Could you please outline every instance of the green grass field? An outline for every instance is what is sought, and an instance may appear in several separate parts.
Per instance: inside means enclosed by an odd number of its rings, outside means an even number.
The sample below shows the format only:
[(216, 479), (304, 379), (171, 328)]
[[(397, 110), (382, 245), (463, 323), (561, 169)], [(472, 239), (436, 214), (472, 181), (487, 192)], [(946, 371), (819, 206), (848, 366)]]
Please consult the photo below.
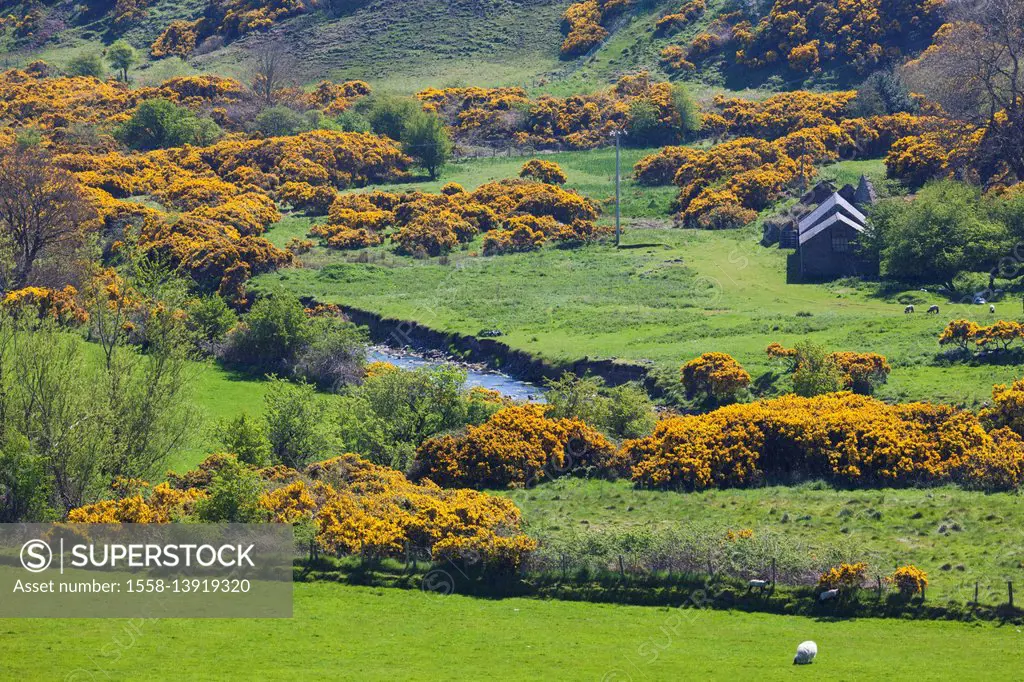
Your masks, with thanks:
[[(127, 680), (203, 679), (296, 680), (318, 679), (371, 680), (512, 680), (807, 679), (1008, 679), (1018, 676), (1024, 634), (1012, 626), (865, 619), (840, 623), (794, 617), (701, 610), (618, 606), (522, 599), (483, 600), (392, 589), (353, 588), (329, 584), (300, 584), (295, 586), (295, 617), (291, 620), (1, 620), (2, 679)], [(819, 657), (811, 667), (794, 668), (791, 663), (797, 643), (813, 638), (819, 646)]]
[(634, 529), (669, 529), (694, 524), (724, 531), (751, 528), (756, 534), (779, 533), (803, 553), (824, 556), (831, 548), (869, 563), (871, 576), (889, 574), (896, 565), (915, 564), (929, 574), (928, 600), (965, 602), (972, 599), (976, 580), (982, 604), (996, 605), (1006, 602), (1006, 580), (1024, 580), (1024, 531), (1024, 503), (1018, 495), (969, 492), (952, 487), (930, 489), (838, 490), (816, 485), (686, 493), (637, 490), (626, 481), (615, 482), (563, 479), (528, 490), (495, 492), (511, 498), (523, 512), (530, 534), (538, 538), (563, 538), (581, 531), (612, 532)]
[(201, 423), (199, 431), (188, 448), (176, 454), (168, 463), (167, 469), (182, 472), (194, 467), (209, 453), (212, 445), (208, 430), (219, 421), (236, 417), (243, 413), (255, 416), (263, 413), (263, 398), (268, 386), (267, 382), (237, 375), (210, 362), (192, 363), (192, 402), (200, 411)]

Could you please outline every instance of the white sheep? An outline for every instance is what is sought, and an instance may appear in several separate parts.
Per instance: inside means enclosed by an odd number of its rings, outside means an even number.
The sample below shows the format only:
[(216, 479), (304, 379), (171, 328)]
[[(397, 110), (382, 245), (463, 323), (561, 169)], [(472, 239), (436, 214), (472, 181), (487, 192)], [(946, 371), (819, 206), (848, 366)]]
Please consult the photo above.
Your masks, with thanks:
[(819, 598), (822, 602), (835, 599), (839, 597), (840, 591), (838, 588), (824, 591), (820, 594)]
[(989, 307), (989, 312), (990, 314), (994, 314), (995, 312), (995, 308), (994, 304), (990, 304)]
[(797, 651), (793, 661), (793, 665), (804, 665), (812, 663), (817, 653), (817, 646), (815, 642), (808, 640), (798, 645)]
[(907, 314), (914, 313), (915, 309), (913, 304), (911, 304), (906, 306), (904, 311), (906, 315)]

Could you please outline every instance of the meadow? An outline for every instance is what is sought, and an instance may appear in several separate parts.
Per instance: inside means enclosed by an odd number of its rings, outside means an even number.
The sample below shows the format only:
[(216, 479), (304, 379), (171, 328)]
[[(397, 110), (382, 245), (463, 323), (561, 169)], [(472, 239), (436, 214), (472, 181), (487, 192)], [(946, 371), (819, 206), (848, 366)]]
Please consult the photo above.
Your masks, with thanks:
[(1019, 559), (1024, 549), (1024, 503), (1018, 495), (969, 492), (958, 488), (838, 490), (819, 483), (740, 490), (711, 490), (699, 493), (666, 492), (636, 489), (630, 483), (565, 478), (526, 490), (492, 492), (512, 498), (528, 522), (528, 534), (541, 539), (563, 540), (582, 533), (611, 534), (666, 530), (694, 525), (723, 535), (750, 528), (756, 534), (782, 537), (788, 549), (822, 557), (832, 552), (870, 565), (870, 576), (887, 575), (896, 567), (913, 563), (929, 574), (928, 601), (940, 603), (950, 600), (964, 603), (973, 599), (976, 581), (981, 604), (998, 605), (1007, 601), (1006, 580), (1024, 580), (1024, 567)]
[[(731, 232), (672, 228), (668, 215), (675, 187), (638, 187), (627, 175), (623, 183), (624, 250), (605, 243), (572, 250), (548, 248), (532, 253), (479, 257), (480, 239), (443, 259), (415, 259), (395, 255), (387, 245), (355, 254), (317, 248), (301, 258), (307, 267), (267, 274), (254, 280), (255, 290), (284, 292), (352, 306), (399, 319), (412, 319), (435, 329), (472, 335), (483, 329), (501, 329), (505, 343), (556, 363), (587, 357), (649, 361), (667, 371), (710, 349), (729, 353), (749, 370), (759, 388), (769, 393), (784, 388), (786, 379), (763, 351), (773, 341), (789, 346), (808, 339), (832, 350), (871, 351), (886, 355), (894, 369), (878, 395), (887, 400), (928, 400), (975, 406), (990, 398), (992, 384), (1010, 382), (1020, 375), (1014, 364), (948, 363), (939, 358), (938, 334), (950, 319), (966, 318), (987, 324), (992, 318), (986, 307), (952, 302), (935, 291), (850, 280), (819, 284), (790, 283), (787, 274), (789, 251), (762, 247), (759, 223)], [(569, 178), (568, 186), (602, 201), (608, 222), (614, 209), (614, 149), (544, 155), (562, 165)], [(470, 189), (492, 180), (516, 175), (523, 158), (496, 157), (451, 164), (437, 181), (383, 188), (435, 190), (447, 182), (457, 182)], [(820, 176), (845, 184), (866, 173), (884, 187), (884, 167), (880, 161), (855, 161), (825, 166)], [(308, 231), (310, 218), (291, 215), (269, 231), (269, 239), (281, 244)], [(1017, 319), (1019, 302), (1011, 296), (997, 303), (997, 318)], [(648, 150), (627, 149), (622, 155), (625, 172)], [(931, 303), (940, 305), (940, 316), (920, 314)], [(904, 315), (905, 303), (918, 304), (919, 314)]]
[(211, 445), (209, 431), (217, 422), (237, 417), (244, 413), (254, 417), (263, 413), (263, 398), (269, 386), (268, 382), (240, 375), (220, 367), (211, 362), (195, 362), (190, 364), (194, 375), (192, 387), (192, 403), (199, 410), (201, 422), (199, 431), (188, 448), (174, 455), (167, 463), (167, 469), (182, 472), (194, 467), (209, 453)]
[[(630, 680), (657, 679), (791, 679), (795, 674), (812, 679), (988, 679), (1016, 677), (1019, 667), (1022, 632), (1013, 626), (867, 619), (837, 622), (794, 617), (719, 611), (620, 606), (521, 599), (489, 600), (392, 589), (376, 589), (319, 583), (295, 585), (295, 618), (288, 620), (8, 620), (0, 622), (0, 649), (5, 653), (0, 676), (6, 679), (161, 680), (185, 674), (197, 679), (291, 680), (320, 678), (362, 680), (564, 679), (568, 670), (575, 679)], [(790, 664), (797, 644), (813, 637), (820, 653), (813, 666), (797, 669)]]

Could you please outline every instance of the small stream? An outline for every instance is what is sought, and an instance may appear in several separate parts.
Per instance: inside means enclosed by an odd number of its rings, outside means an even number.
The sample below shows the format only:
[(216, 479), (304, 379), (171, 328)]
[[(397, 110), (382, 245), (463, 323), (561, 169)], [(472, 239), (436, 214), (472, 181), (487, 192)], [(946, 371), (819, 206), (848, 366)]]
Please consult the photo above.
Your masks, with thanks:
[(409, 354), (384, 346), (375, 346), (370, 349), (368, 359), (372, 362), (379, 361), (388, 362), (403, 369), (414, 369), (424, 367), (433, 367), (445, 364), (457, 364), (468, 374), (466, 384), (469, 388), (478, 386), (497, 391), (510, 398), (521, 401), (544, 402), (543, 387), (514, 379), (502, 373), (480, 369), (460, 363), (453, 363), (443, 360), (431, 359)]

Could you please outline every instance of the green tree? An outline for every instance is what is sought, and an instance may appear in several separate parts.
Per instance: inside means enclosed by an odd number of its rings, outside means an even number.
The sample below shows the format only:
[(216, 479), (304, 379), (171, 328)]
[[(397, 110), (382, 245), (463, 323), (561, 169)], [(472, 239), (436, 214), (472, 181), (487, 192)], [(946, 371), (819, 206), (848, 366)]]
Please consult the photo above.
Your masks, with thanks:
[(221, 449), (225, 452), (236, 455), (239, 461), (258, 467), (268, 466), (272, 462), (271, 444), (267, 434), (267, 428), (265, 422), (251, 417), (244, 413), (233, 419), (220, 421), (214, 428), (213, 436)]
[(69, 61), (66, 70), (69, 76), (88, 76), (100, 79), (103, 77), (105, 70), (101, 59), (99, 55), (94, 53), (88, 53), (76, 56)]
[(794, 393), (804, 397), (811, 397), (839, 391), (843, 389), (844, 381), (843, 373), (827, 350), (813, 343), (807, 342), (796, 345), (795, 370), (792, 377)]
[(431, 179), (436, 179), (440, 171), (449, 160), (453, 147), (452, 141), (444, 123), (435, 113), (421, 112), (407, 121), (401, 139), (404, 152), (417, 161), (419, 165), (427, 171)]
[(853, 116), (860, 117), (901, 113), (902, 112), (917, 113), (919, 107), (910, 94), (909, 90), (898, 75), (892, 71), (879, 71), (870, 75), (859, 88), (855, 97), (850, 106), (850, 112)]
[(207, 145), (213, 142), (223, 131), (209, 118), (197, 116), (188, 109), (162, 98), (154, 98), (141, 102), (130, 119), (116, 129), (116, 134), (119, 140), (131, 148), (144, 151), (186, 145), (184, 144)]
[(952, 181), (939, 181), (927, 185), (910, 204), (900, 199), (889, 200), (871, 213), (873, 237), (880, 243), (883, 276), (904, 281), (938, 281), (955, 291), (954, 279), (962, 272), (990, 271), (1001, 255), (1008, 252), (1008, 231), (1002, 223), (991, 219), (981, 204), (979, 190), (963, 183)]
[(634, 383), (628, 383), (607, 390), (609, 404), (607, 426), (606, 432), (619, 439), (631, 439), (645, 437), (652, 432), (657, 422), (657, 418), (652, 401), (641, 385)]
[(602, 429), (607, 425), (610, 413), (609, 399), (601, 393), (605, 383), (601, 377), (593, 376), (579, 377), (569, 371), (554, 380), (547, 380), (545, 397), (551, 408), (550, 416), (557, 418), (576, 418), (582, 420), (595, 428)]
[(254, 123), (256, 130), (268, 137), (285, 136), (293, 135), (310, 129), (306, 118), (303, 114), (283, 105), (276, 105), (263, 109), (256, 117)]
[(653, 404), (643, 387), (634, 382), (607, 389), (602, 378), (593, 376), (578, 377), (572, 373), (565, 373), (559, 379), (547, 381), (545, 397), (551, 407), (550, 416), (557, 418), (576, 418), (616, 439), (637, 438), (649, 434), (657, 421)]
[[(118, 477), (149, 479), (163, 473), (168, 456), (188, 443), (195, 424), (195, 411), (190, 400), (182, 350), (177, 346), (173, 312), (168, 312), (164, 321), (160, 314), (148, 315), (140, 341), (146, 348), (146, 353), (114, 343), (105, 363), (85, 355), (83, 340), (48, 321), (14, 319), (0, 312), (0, 450), (0, 487), (19, 498), (7, 510), (37, 519), (43, 516), (63, 517), (69, 510), (99, 498), (112, 480)], [(99, 317), (114, 317), (104, 296), (102, 304), (88, 307), (92, 322)], [(44, 511), (39, 497), (24, 498), (30, 487), (47, 498)]]
[(374, 97), (366, 104), (367, 110), (367, 117), (373, 131), (378, 134), (387, 136), (396, 141), (401, 141), (408, 122), (422, 111), (422, 106), (414, 99), (405, 97), (387, 96)]
[(688, 139), (701, 130), (702, 124), (702, 117), (699, 105), (686, 86), (677, 83), (672, 90), (672, 104), (678, 118), (676, 133), (677, 138), (681, 141)]
[(310, 340), (297, 355), (292, 374), (296, 378), (315, 384), (320, 389), (326, 391), (338, 391), (344, 386), (356, 383), (362, 378), (367, 356), (367, 345), (365, 333), (350, 321), (329, 317), (312, 319), (308, 322)]
[(51, 481), (47, 474), (46, 460), (32, 452), (32, 445), (24, 435), (19, 433), (12, 433), (0, 447), (0, 523), (55, 521), (55, 511), (50, 507)]
[(346, 449), (362, 453), (375, 462), (403, 469), (408, 465), (417, 447), (426, 439), (434, 435), (486, 420), (498, 407), (470, 399), (465, 390), (466, 372), (454, 366), (446, 365), (438, 367), (388, 371), (367, 378), (362, 385), (352, 389), (341, 401), (339, 435)]
[(218, 471), (207, 488), (208, 497), (197, 501), (195, 507), (195, 515), (201, 521), (209, 523), (221, 522), (234, 523), (258, 523), (267, 521), (268, 513), (259, 506), (259, 500), (263, 492), (263, 481), (255, 470), (233, 459)]
[(249, 313), (233, 335), (225, 352), (225, 358), (229, 363), (241, 365), (260, 372), (289, 374), (299, 353), (311, 340), (312, 331), (302, 305), (295, 299), (283, 296), (262, 297), (252, 307)]
[(203, 351), (209, 351), (214, 346), (222, 341), (229, 330), (237, 324), (238, 317), (235, 313), (220, 296), (212, 295), (190, 300), (186, 306), (188, 317), (187, 325), (196, 345)]
[(121, 39), (113, 43), (107, 50), (107, 59), (112, 68), (120, 72), (120, 79), (124, 82), (128, 82), (128, 70), (137, 63), (138, 59), (135, 49), (129, 44), (125, 40)]
[(271, 387), (265, 397), (265, 417), (273, 461), (298, 469), (310, 462), (326, 459), (331, 456), (333, 437), (326, 425), (327, 407), (323, 397), (317, 394), (313, 385), (302, 383), (296, 384), (272, 377)]
[(648, 99), (636, 99), (630, 104), (627, 122), (628, 140), (633, 146), (647, 146), (658, 143), (664, 138), (667, 131), (662, 129), (657, 106)]
[(344, 132), (348, 132), (365, 133), (372, 132), (373, 128), (368, 118), (363, 114), (353, 109), (348, 109), (335, 116), (335, 122), (340, 130)]

